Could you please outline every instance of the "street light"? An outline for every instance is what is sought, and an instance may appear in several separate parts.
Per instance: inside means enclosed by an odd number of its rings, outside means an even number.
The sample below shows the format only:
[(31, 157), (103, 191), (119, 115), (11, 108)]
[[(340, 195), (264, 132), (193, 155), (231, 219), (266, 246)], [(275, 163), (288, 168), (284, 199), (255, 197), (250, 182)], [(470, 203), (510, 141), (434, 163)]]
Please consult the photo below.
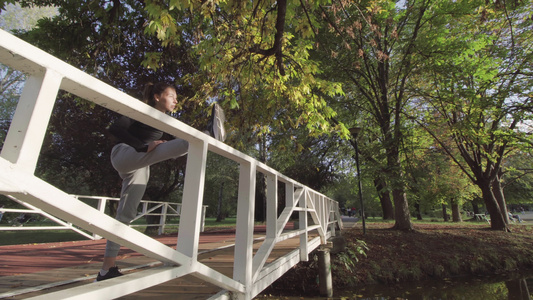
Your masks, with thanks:
[(356, 164), (358, 180), (359, 191), (358, 192), (360, 201), (361, 211), (362, 222), (363, 230), (363, 234), (366, 234), (365, 214), (362, 194), (362, 190), (361, 175), (359, 161), (359, 155), (357, 138), (359, 133), (360, 133), (361, 129), (360, 127), (354, 127), (349, 129), (350, 133), (352, 136), (352, 143), (355, 149), (356, 157), (355, 156), (356, 162)]

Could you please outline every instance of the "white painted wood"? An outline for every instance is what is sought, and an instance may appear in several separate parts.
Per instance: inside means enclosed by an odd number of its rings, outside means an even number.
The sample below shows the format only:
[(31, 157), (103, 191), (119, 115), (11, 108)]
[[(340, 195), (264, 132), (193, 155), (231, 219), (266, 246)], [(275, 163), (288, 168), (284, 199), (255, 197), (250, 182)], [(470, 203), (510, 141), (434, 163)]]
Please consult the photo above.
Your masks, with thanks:
[(166, 203), (165, 202), (162, 206), (162, 210), (161, 212), (159, 226), (160, 224), (158, 231), (158, 235), (162, 235), (164, 233), (166, 224), (167, 212), (169, 205)]
[[(47, 213), (40, 209), (28, 203), (20, 201), (13, 197), (8, 195), (7, 197), (11, 199), (28, 208), (29, 208), (29, 212), (26, 210), (17, 210), (21, 212), (26, 213), (38, 214), (45, 217), (61, 226), (46, 226), (48, 227), (40, 226), (35, 226), (13, 227), (14, 226), (6, 227), (0, 227), (0, 230), (35, 230), (37, 227), (40, 230), (54, 230), (63, 229), (70, 230), (74, 231), (83, 236), (89, 239), (93, 239), (93, 236), (75, 227), (70, 223), (64, 222), (63, 220), (59, 219), (52, 215)], [(5, 211), (9, 211), (9, 209), (2, 209)], [(10, 210), (13, 211), (18, 211), (16, 210)]]
[(232, 300), (232, 296), (230, 292), (226, 290), (222, 291), (220, 291), (220, 292), (214, 295), (207, 299), (208, 300)]
[(267, 174), (266, 177), (267, 196), (266, 213), (266, 237), (263, 243), (253, 258), (252, 267), (252, 282), (255, 282), (257, 276), (260, 270), (264, 265), (276, 243), (276, 237), (278, 234), (278, 225), (277, 214), (278, 200), (277, 193), (278, 189), (277, 182), (277, 176), (274, 174)]
[(35, 170), (38, 158), (55, 101), (62, 76), (53, 70), (47, 70), (43, 75), (32, 75), (26, 80), (24, 88), (18, 104), (0, 156), (15, 164), (17, 168), (21, 169), (29, 173), (33, 174)]
[(296, 249), (289, 253), (262, 269), (254, 286), (252, 287), (251, 296), (254, 297), (270, 285), (280, 277), (279, 274), (283, 274), (295, 265), (300, 262), (298, 249)]
[[(233, 278), (244, 285), (247, 289), (251, 289), (252, 283), (253, 236), (254, 222), (255, 197), (256, 183), (256, 162), (254, 161), (240, 163), (239, 185), (236, 230), (236, 240), (234, 258), (234, 263)], [(237, 298), (242, 299), (251, 299), (249, 292), (242, 294), (237, 294)]]
[(27, 299), (38, 300), (60, 299), (69, 300), (77, 299), (81, 300), (90, 299), (112, 299), (124, 296), (171, 280), (189, 274), (191, 270), (185, 267), (175, 267), (163, 266), (129, 274), (104, 281), (96, 282), (69, 289), (34, 297)]
[(205, 281), (226, 289), (230, 291), (235, 292), (243, 295), (246, 291), (245, 285), (228, 277), (221, 273), (203, 264), (198, 262), (194, 262), (192, 268), (193, 272), (192, 275)]
[(13, 169), (8, 173), (11, 164), (5, 160), (0, 158), (0, 181), (8, 177), (16, 181), (23, 192), (10, 194), (12, 197), (35, 206), (51, 214), (68, 222), (75, 224), (79, 227), (103, 236), (140, 253), (158, 260), (173, 264), (183, 264), (189, 261), (189, 258), (169, 247), (106, 215), (101, 214), (99, 211), (67, 194), (36, 177), (21, 170)]
[(290, 207), (294, 208), (296, 205), (297, 198), (296, 200), (295, 197), (295, 190), (294, 183), (290, 182), (286, 182), (288, 183), (285, 183), (285, 202), (286, 207)]
[(201, 141), (191, 141), (189, 144), (189, 149), (188, 153), (182, 204), (182, 210), (188, 212), (180, 216), (180, 224), (178, 238), (177, 250), (182, 253), (195, 260), (197, 259), (199, 237), (201, 225), (200, 224), (201, 220), (202, 206), (205, 178), (205, 173), (207, 153), (207, 143)]
[(296, 202), (302, 210), (299, 213), (299, 229), (305, 231), (300, 237), (300, 261), (309, 261), (308, 232), (308, 204), (306, 198), (306, 193), (304, 188), (300, 188), (296, 191), (295, 196), (297, 200)]
[[(253, 287), (252, 296), (254, 297), (280, 277), (279, 274), (283, 274), (291, 268), (301, 261), (300, 258), (301, 256), (298, 249), (295, 250), (281, 257), (275, 261), (271, 263), (264, 268), (259, 275), (256, 283)], [(316, 238), (309, 242), (309, 251), (307, 255), (320, 246), (320, 238)]]

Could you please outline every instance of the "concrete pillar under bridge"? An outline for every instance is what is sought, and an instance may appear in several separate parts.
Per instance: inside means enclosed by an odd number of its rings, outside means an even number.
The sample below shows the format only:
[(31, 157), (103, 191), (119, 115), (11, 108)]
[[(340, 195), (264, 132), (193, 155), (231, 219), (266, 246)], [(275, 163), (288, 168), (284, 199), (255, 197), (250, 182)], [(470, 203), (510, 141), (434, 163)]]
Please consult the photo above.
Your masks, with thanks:
[[(342, 235), (342, 230), (340, 235), (332, 237), (328, 244), (321, 246), (317, 251), (318, 260), (319, 276), (319, 292), (320, 296), (329, 298), (333, 297), (333, 292), (331, 260), (330, 254), (333, 253), (334, 254), (344, 252), (346, 247), (346, 239)], [(342, 217), (344, 226), (343, 230), (349, 229), (355, 226), (358, 219), (344, 216)]]
[(328, 247), (322, 247), (317, 250), (318, 257), (319, 279), (319, 292), (320, 296), (327, 297), (329, 298), (333, 296), (333, 291), (331, 270), (330, 251)]

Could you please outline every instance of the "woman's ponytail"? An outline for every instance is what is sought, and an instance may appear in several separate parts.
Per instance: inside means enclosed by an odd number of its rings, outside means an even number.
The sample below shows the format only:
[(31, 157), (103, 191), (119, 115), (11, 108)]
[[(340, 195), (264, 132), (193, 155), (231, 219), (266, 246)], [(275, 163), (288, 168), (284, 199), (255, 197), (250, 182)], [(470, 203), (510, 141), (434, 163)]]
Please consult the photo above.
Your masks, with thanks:
[(154, 91), (154, 84), (150, 82), (145, 85), (143, 93), (143, 101), (149, 105), (153, 107), (155, 106), (155, 99), (153, 91)]

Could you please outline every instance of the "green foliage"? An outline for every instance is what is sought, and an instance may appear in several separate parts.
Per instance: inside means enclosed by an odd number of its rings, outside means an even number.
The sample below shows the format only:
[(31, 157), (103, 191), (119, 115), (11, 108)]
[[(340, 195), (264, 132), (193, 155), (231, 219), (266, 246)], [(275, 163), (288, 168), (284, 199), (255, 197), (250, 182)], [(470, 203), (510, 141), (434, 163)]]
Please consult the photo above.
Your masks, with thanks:
[(238, 184), (238, 164), (225, 158), (209, 152), (207, 163), (206, 174), (206, 179), (203, 204), (208, 205), (207, 212), (207, 216), (212, 217), (216, 217), (218, 222), (221, 222), (229, 216), (235, 216), (237, 212)]
[[(179, 105), (181, 111), (175, 114), (183, 121), (195, 126), (205, 127), (206, 120), (205, 107), (208, 101), (196, 102), (182, 100), (196, 88), (192, 82), (183, 83), (181, 77), (196, 70), (194, 59), (189, 58), (187, 47), (172, 47), (159, 52), (158, 60), (165, 67), (155, 70), (143, 69), (141, 65), (146, 53), (158, 51), (162, 48), (155, 40), (144, 36), (144, 20), (142, 3), (135, 1), (124, 2), (60, 1), (21, 1), (22, 6), (56, 5), (58, 14), (52, 17), (40, 19), (37, 27), (27, 32), (18, 32), (22, 38), (48, 52), (139, 99), (145, 83), (163, 81), (176, 84), (181, 97)], [(120, 179), (109, 163), (109, 152), (115, 141), (107, 134), (106, 128), (118, 116), (105, 108), (99, 107), (65, 93), (60, 93), (54, 109), (39, 162), (37, 173), (48, 181), (68, 192), (98, 195), (117, 196), (120, 190)], [(174, 189), (179, 189), (183, 176), (183, 165), (177, 163), (154, 166), (151, 173), (152, 183), (147, 191), (147, 197), (177, 202), (180, 196), (172, 193)], [(187, 38), (184, 30), (183, 39)]]
[(474, 1), (454, 4), (462, 12), (452, 25), (447, 23), (444, 18), (422, 34), (431, 35), (443, 28), (450, 33), (450, 38), (444, 39), (433, 38), (429, 40), (431, 47), (423, 50), (428, 57), (423, 63), (424, 74), (429, 74), (431, 81), (421, 81), (417, 89), (416, 95), (428, 103), (424, 108), (427, 112), (422, 123), (430, 125), (432, 134), (439, 144), (470, 179), (474, 183), (479, 186), (492, 219), (491, 225), (495, 229), (504, 229), (506, 217), (500, 215), (499, 203), (491, 191), (493, 182), (499, 182), (505, 158), (514, 150), (528, 146), (532, 141), (518, 125), (530, 121), (533, 116), (530, 112), (531, 101), (530, 92), (531, 77), (525, 69), (530, 69), (527, 62), (530, 58), (530, 47), (533, 37), (531, 33), (531, 22), (523, 21), (523, 14), (531, 9), (531, 4), (522, 3), (505, 8), (498, 5), (485, 5), (481, 2)]
[(516, 205), (523, 204), (530, 204), (533, 200), (533, 163), (531, 155), (529, 152), (521, 151), (516, 151), (507, 158), (504, 165), (504, 169), (505, 171), (502, 178), (502, 183), (505, 193), (507, 203)]
[[(529, 177), (518, 173), (515, 165), (504, 160), (513, 150), (528, 153), (531, 140), (524, 124), (531, 120), (531, 36), (530, 3), (523, 2), (445, 1), (410, 1), (368, 0), (353, 2), (323, 0), (307, 2), (289, 1), (196, 1), (190, 0), (97, 2), (93, 1), (35, 0), (18, 2), (24, 7), (56, 5), (58, 15), (41, 19), (34, 30), (18, 33), (27, 41), (136, 97), (145, 82), (166, 81), (175, 83), (182, 98), (175, 116), (198, 129), (204, 127), (207, 105), (216, 100), (226, 108), (231, 135), (228, 143), (308, 185), (347, 198), (355, 189), (350, 180), (362, 175), (367, 207), (378, 207), (374, 184), (381, 179), (384, 193), (396, 192), (395, 206), (407, 207), (404, 194), (423, 205), (444, 203), (450, 199), (468, 199), (473, 192), (472, 187), (439, 149), (444, 149), (461, 171), (474, 182), (479, 174), (496, 175), (489, 170), (502, 171), (505, 187), (511, 199), (529, 198)], [(51, 123), (40, 171), (54, 182), (70, 189), (85, 183), (103, 193), (116, 193), (116, 176), (105, 159), (109, 144), (105, 136), (105, 128), (115, 115), (62, 94)], [(178, 200), (182, 166), (165, 165), (154, 168), (152, 196)], [(217, 198), (222, 185), (225, 208), (231, 212), (234, 194), (233, 167), (229, 167), (231, 176), (216, 174), (207, 179), (209, 202)], [(355, 175), (353, 151), (337, 138), (350, 138), (347, 127), (364, 127), (358, 139), (363, 172)], [(2, 113), (5, 120), (12, 112), (14, 97), (9, 96)], [(440, 143), (434, 143), (416, 127), (423, 124)], [(109, 173), (100, 178), (94, 175), (99, 169)], [(178, 194), (165, 194), (173, 186)], [(69, 180), (60, 180), (62, 174), (70, 174)], [(1, 7), (13, 1), (1, 1)]]
[[(264, 132), (268, 132), (288, 121), (294, 128), (304, 124), (311, 134), (336, 131), (345, 136), (347, 132), (343, 125), (331, 126), (328, 119), (337, 115), (327, 104), (323, 95), (331, 96), (343, 94), (340, 84), (319, 78), (320, 66), (309, 58), (309, 52), (313, 47), (313, 29), (319, 25), (317, 18), (306, 10), (318, 7), (319, 1), (308, 4), (287, 1), (263, 1), (251, 2), (219, 1), (206, 2), (188, 1), (173, 1), (168, 5), (153, 1), (147, 1), (146, 9), (150, 20), (145, 32), (157, 37), (166, 48), (177, 44), (175, 32), (180, 32), (179, 28), (185, 24), (193, 24), (195, 28), (194, 39), (194, 51), (199, 59), (200, 69), (207, 78), (195, 97), (216, 97), (226, 105), (248, 115), (247, 107), (257, 101), (262, 101), (261, 112), (252, 126), (262, 127)], [(247, 97), (258, 92), (263, 98)], [(303, 18), (292, 17), (302, 14), (307, 17)], [(151, 68), (157, 67), (155, 63), (150, 63)], [(284, 115), (275, 116), (280, 110)]]
[(10, 124), (18, 102), (18, 98), (20, 95), (23, 83), (25, 79), (24, 74), (15, 71), (10, 68), (0, 64), (0, 113), (0, 145), (3, 145)]
[(360, 257), (366, 257), (366, 253), (369, 249), (367, 245), (364, 241), (360, 240), (355, 240), (347, 245), (346, 250), (342, 252), (337, 254), (335, 258), (340, 264), (344, 266), (345, 270), (351, 271), (356, 267)]

